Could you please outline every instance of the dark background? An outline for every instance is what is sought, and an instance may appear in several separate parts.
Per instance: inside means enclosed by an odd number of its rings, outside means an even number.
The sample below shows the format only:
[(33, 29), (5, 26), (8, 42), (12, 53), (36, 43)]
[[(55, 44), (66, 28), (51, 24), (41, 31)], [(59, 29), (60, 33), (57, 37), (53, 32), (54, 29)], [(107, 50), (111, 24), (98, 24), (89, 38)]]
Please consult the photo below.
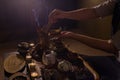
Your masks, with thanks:
[[(92, 7), (100, 3), (106, 1), (104, 0), (87, 0), (89, 1), (83, 0), (0, 0), (0, 43), (4, 43), (13, 41), (18, 40), (22, 41), (27, 40), (27, 41), (30, 40), (35, 39), (37, 38), (37, 34), (35, 28), (36, 25), (37, 27), (37, 23), (35, 22), (35, 18), (33, 12), (33, 10), (35, 10), (37, 14), (37, 18), (40, 25), (39, 27), (44, 25), (47, 24), (48, 18), (48, 14), (54, 9), (59, 9), (67, 11), (76, 9), (84, 7)], [(105, 39), (109, 39), (110, 38), (111, 30), (111, 16), (100, 19), (91, 20), (85, 21), (79, 21), (79, 22), (71, 20), (60, 20), (59, 22), (52, 26), (54, 28), (63, 27), (63, 30), (72, 30), (72, 31), (88, 35), (94, 37)]]
[[(58, 8), (56, 9), (68, 10), (72, 10), (77, 9), (78, 4), (77, 0), (0, 0), (0, 43), (3, 43), (8, 41), (21, 40), (30, 40), (36, 38), (37, 38), (37, 34), (35, 28), (36, 25), (37, 27), (37, 23), (35, 22), (35, 18), (32, 10), (34, 9), (35, 10), (37, 14), (37, 18), (39, 22), (40, 26), (39, 27), (43, 25), (47, 24), (48, 15), (53, 9)], [(65, 26), (67, 27), (64, 29), (68, 29), (74, 26), (75, 28), (76, 24), (76, 21), (68, 20), (61, 20), (63, 21), (58, 21), (60, 22), (52, 26), (56, 27)]]

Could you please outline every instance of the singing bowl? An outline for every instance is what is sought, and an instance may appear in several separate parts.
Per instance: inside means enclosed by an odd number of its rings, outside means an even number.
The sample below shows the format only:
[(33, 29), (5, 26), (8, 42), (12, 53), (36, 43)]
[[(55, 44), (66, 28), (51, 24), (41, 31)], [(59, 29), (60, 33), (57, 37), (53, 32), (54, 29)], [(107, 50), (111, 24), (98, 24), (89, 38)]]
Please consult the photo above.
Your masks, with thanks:
[(4, 61), (4, 70), (8, 73), (12, 74), (17, 72), (21, 70), (25, 67), (25, 61), (23, 57), (21, 55), (17, 54), (11, 54), (7, 57), (6, 58)]

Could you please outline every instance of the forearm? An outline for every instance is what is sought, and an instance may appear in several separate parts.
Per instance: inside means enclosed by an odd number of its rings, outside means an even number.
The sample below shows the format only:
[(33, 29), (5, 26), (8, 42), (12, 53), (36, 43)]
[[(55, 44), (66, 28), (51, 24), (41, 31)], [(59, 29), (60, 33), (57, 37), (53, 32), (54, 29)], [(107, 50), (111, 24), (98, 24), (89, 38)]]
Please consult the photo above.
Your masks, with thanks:
[(115, 48), (110, 40), (103, 40), (95, 38), (89, 37), (87, 36), (74, 33), (71, 35), (71, 38), (78, 40), (84, 43), (84, 44), (88, 44), (87, 45), (95, 48), (104, 50), (110, 52), (116, 53), (117, 51), (117, 49)]
[(71, 11), (65, 12), (66, 15), (64, 17), (68, 19), (79, 20), (85, 20), (97, 18), (98, 16), (96, 13), (95, 9), (93, 8), (81, 8), (83, 9), (79, 9)]

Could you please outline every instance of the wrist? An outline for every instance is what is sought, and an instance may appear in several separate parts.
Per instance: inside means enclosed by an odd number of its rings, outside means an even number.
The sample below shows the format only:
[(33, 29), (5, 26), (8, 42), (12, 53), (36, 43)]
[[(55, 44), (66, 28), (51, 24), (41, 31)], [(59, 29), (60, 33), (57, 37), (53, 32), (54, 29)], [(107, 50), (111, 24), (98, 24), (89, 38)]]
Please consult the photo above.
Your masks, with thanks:
[(70, 13), (68, 12), (63, 12), (63, 19), (69, 19), (69, 17)]

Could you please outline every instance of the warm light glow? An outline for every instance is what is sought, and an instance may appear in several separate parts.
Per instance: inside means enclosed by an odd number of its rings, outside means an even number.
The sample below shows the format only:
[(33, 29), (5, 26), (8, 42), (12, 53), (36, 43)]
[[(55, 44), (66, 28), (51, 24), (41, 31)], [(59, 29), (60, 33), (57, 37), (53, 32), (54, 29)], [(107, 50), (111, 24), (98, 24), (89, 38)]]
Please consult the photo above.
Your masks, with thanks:
[(34, 68), (36, 67), (36, 63), (32, 63), (34, 62), (30, 63), (29, 62), (29, 67), (32, 72), (37, 70)]
[(32, 47), (36, 44), (33, 43), (31, 43), (30, 46)]
[(33, 57), (29, 55), (28, 56), (27, 54), (26, 59), (31, 59)]
[(33, 62), (32, 61), (32, 56), (30, 55), (26, 55), (26, 61), (29, 63)]
[(28, 64), (30, 65), (28, 66), (35, 66), (37, 64), (33, 62)]
[(32, 72), (31, 75), (33, 77), (37, 77), (38, 75), (38, 73), (36, 72)]

